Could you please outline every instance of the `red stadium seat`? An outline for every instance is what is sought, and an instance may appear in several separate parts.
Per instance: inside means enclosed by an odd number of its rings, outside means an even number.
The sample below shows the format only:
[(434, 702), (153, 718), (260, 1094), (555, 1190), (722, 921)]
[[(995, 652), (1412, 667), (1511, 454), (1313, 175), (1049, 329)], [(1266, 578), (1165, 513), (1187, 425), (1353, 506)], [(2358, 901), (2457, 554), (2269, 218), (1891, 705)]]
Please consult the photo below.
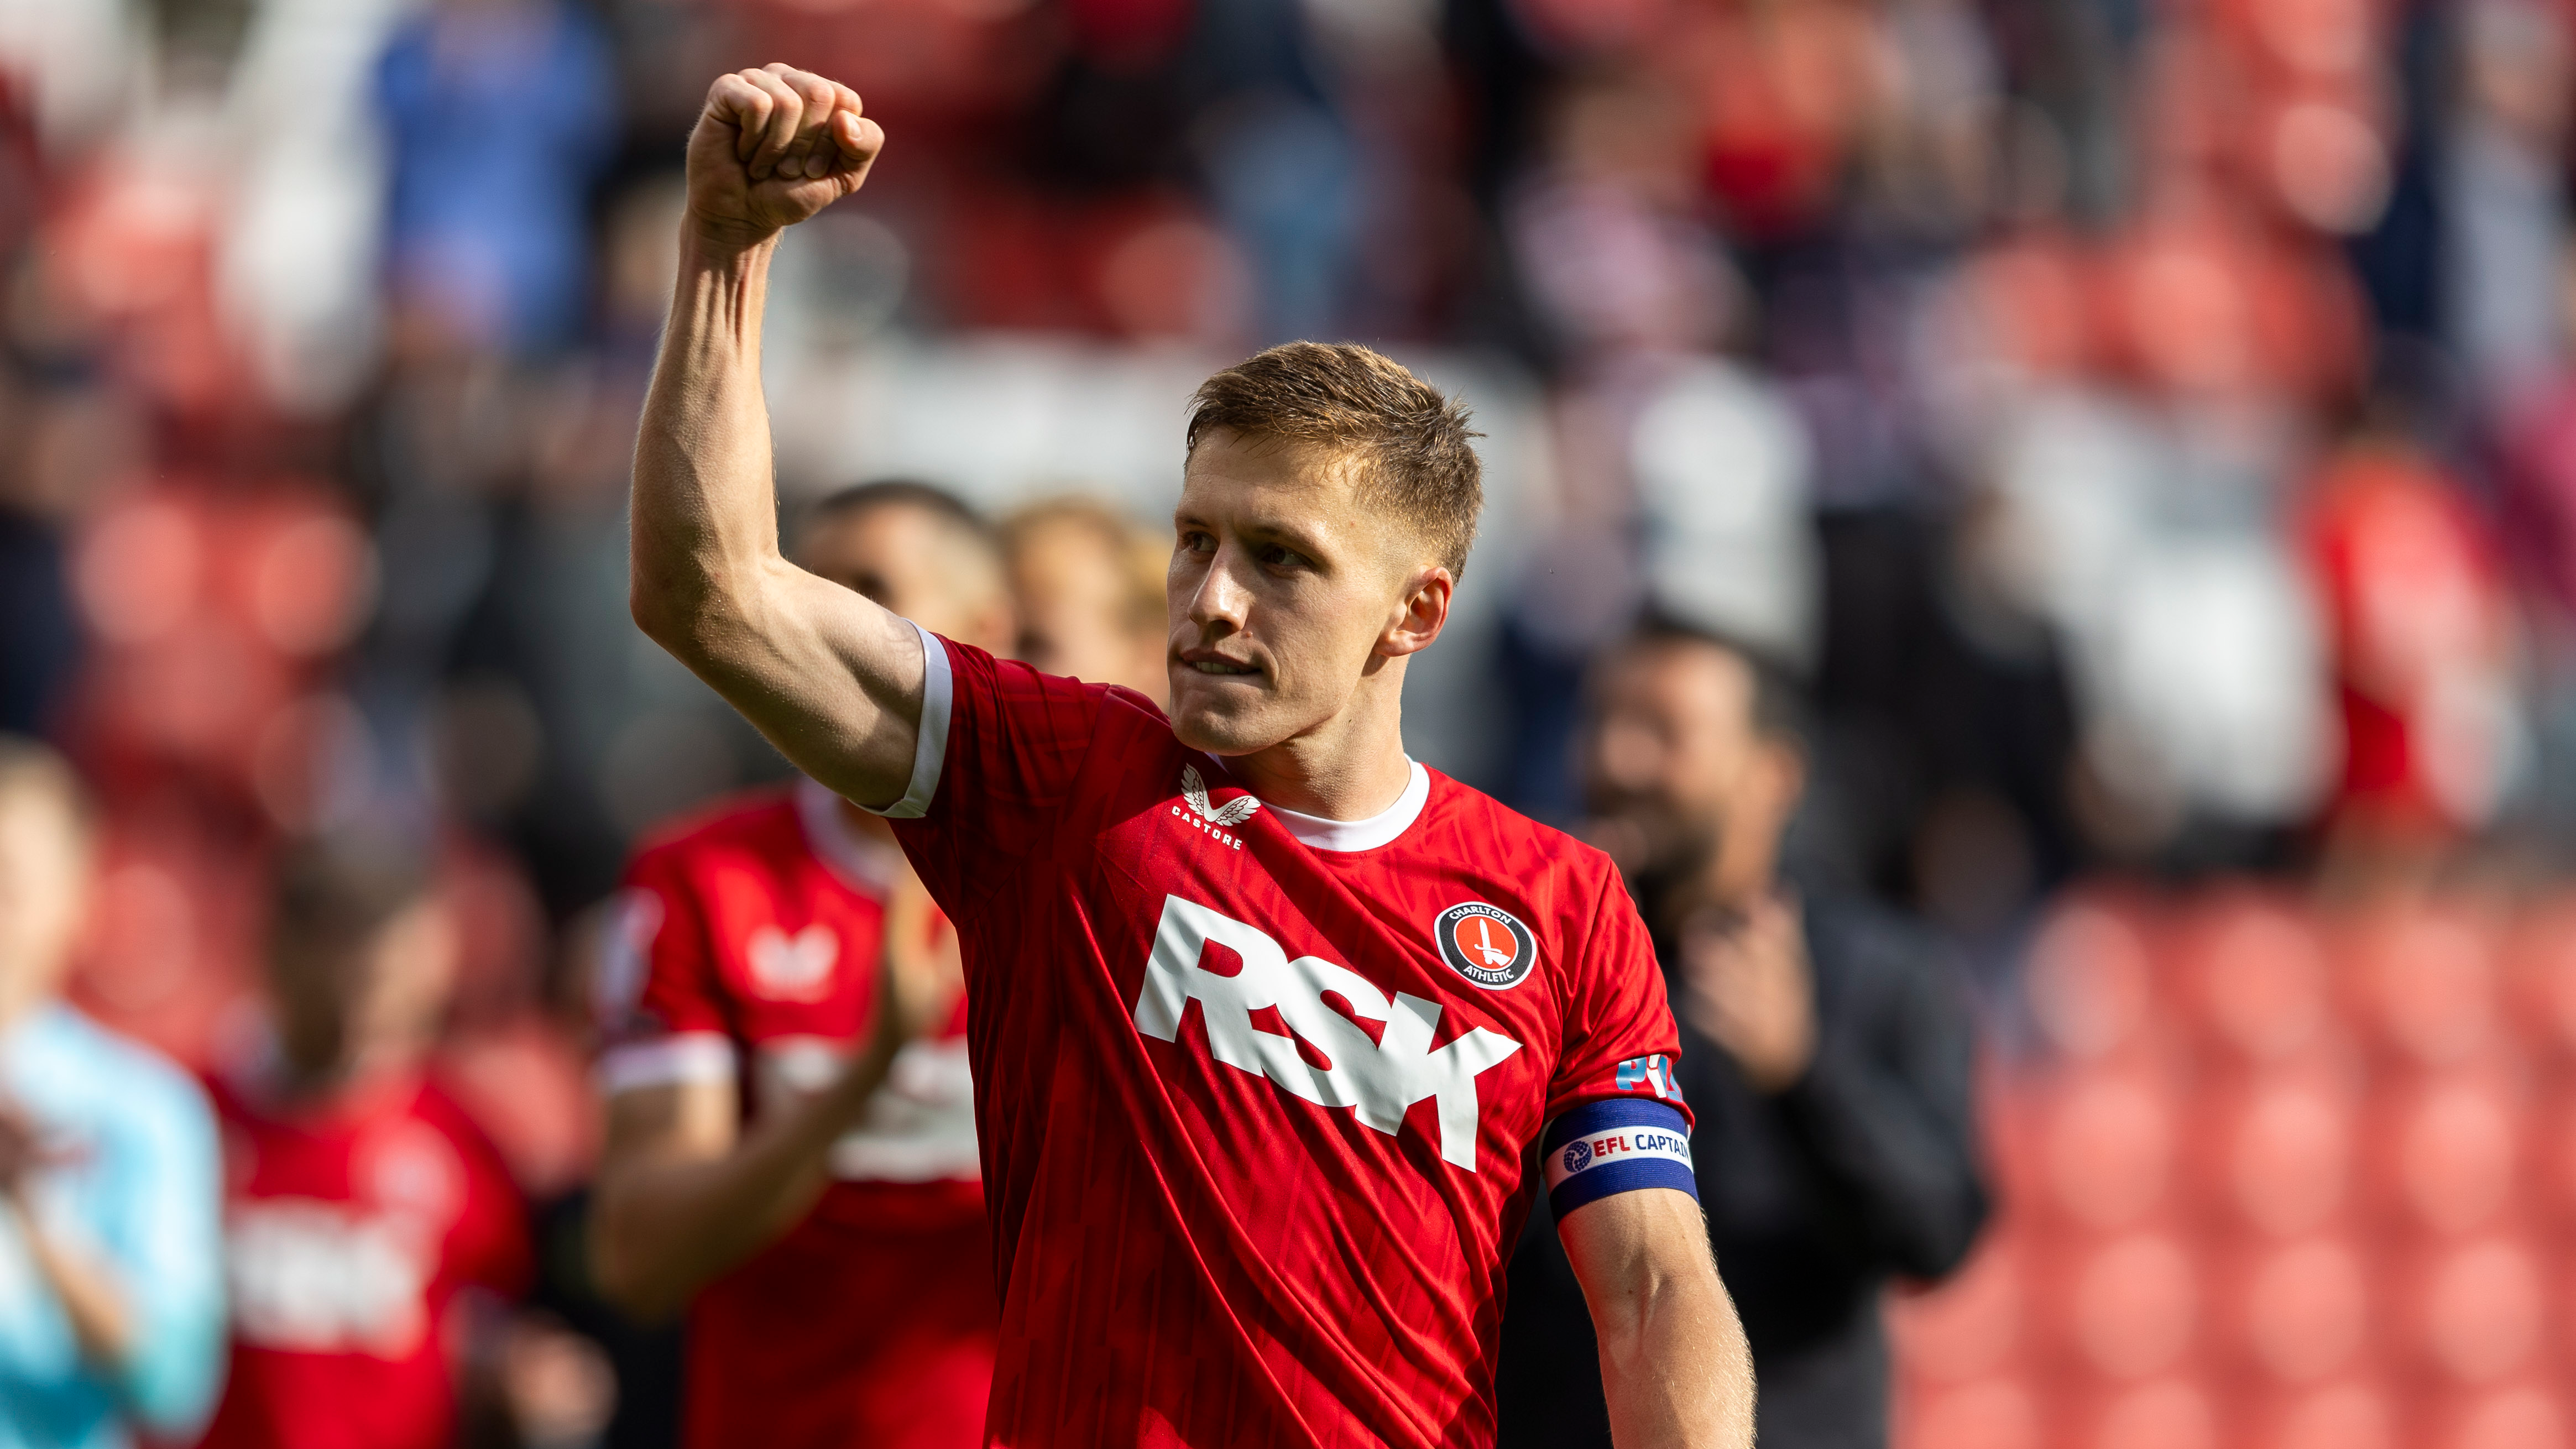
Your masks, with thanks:
[(2167, 1378), (2124, 1391), (2106, 1402), (2095, 1419), (2090, 1434), (2080, 1441), (2091, 1449), (2216, 1449), (2220, 1421), (2211, 1397), (2201, 1386), (2186, 1380)]
[(2134, 911), (2101, 900), (2079, 899), (2062, 906), (2039, 934), (2030, 951), (2025, 990), (2034, 1019), (2050, 1045), (2065, 1056), (2083, 1062), (2137, 1049), (2147, 1037), (2154, 1003), (2150, 952), (2143, 925)]
[(2367, 1344), (2370, 1298), (2367, 1262), (2350, 1242), (2337, 1238), (2316, 1237), (2293, 1241), (2260, 1253), (2238, 1287), (2244, 1345), (2249, 1358), (2276, 1381), (2299, 1385), (2319, 1384), (2351, 1369)]
[(2548, 1319), (2547, 1286), (2541, 1259), (2528, 1242), (2493, 1235), (2434, 1252), (2422, 1264), (2412, 1283), (2414, 1329), (2423, 1359), (2440, 1376), (2461, 1385), (2486, 1386), (2530, 1370), (2538, 1363)]
[(2228, 891), (2196, 912), (2181, 931), (2181, 971), (2194, 1021), (2231, 1054), (2253, 1063), (2275, 1063), (2324, 1043), (2333, 1019), (2328, 969), (2322, 941), (2308, 917), (2285, 902), (2257, 893)]
[(2284, 1236), (2316, 1231), (2345, 1209), (2350, 1195), (2355, 1121), (2349, 1092), (2319, 1073), (2259, 1077), (2238, 1094), (2211, 1104), (2199, 1122), (2216, 1192), (2233, 1218), (2269, 1235)]
[(2405, 905), (2374, 911), (2355, 923), (2349, 936), (2360, 1008), (2376, 1040), (2402, 1063), (2438, 1068), (2468, 1063), (2499, 1045), (2500, 1027), (2495, 942), (2482, 921), (2468, 911)]
[(1926, 1392), (1898, 1415), (1893, 1438), (1899, 1449), (2040, 1449), (2043, 1443), (2039, 1411), (2031, 1386), (2016, 1378), (1987, 1378)]
[(2143, 1073), (2071, 1073), (2057, 1100), (2042, 1109), (2039, 1145), (2048, 1206), (2053, 1214), (2091, 1231), (2115, 1230), (2139, 1223), (2164, 1204), (2170, 1187), (2177, 1129), (2173, 1104)]
[(2298, 1394), (2268, 1412), (2255, 1415), (2255, 1427), (2246, 1441), (2247, 1449), (2397, 1449), (2399, 1442), (2397, 1417), (2384, 1389), (2368, 1381), (2346, 1380)]
[(2405, 1093), (2384, 1122), (2386, 1146), (2391, 1153), (2395, 1195), (2414, 1224), (2437, 1235), (2460, 1235), (2492, 1224), (2512, 1201), (2523, 1125), (2518, 1102), (2488, 1078), (2448, 1073)]
[(2440, 1424), (2437, 1449), (2569, 1449), (2571, 1442), (2569, 1417), (2563, 1387), (2541, 1382), (2526, 1382), (2498, 1388), (2445, 1407), (2436, 1417)]
[(1955, 1384), (1990, 1376), (2010, 1366), (2021, 1346), (2027, 1312), (2025, 1278), (2020, 1253), (2007, 1224), (1987, 1240), (1955, 1275), (1929, 1292), (1892, 1295), (1887, 1316), (1897, 1355), (1909, 1375), (1930, 1383)]
[(2199, 1326), (2200, 1290), (2196, 1266), (2183, 1241), (2164, 1233), (2137, 1233), (2102, 1245), (2077, 1262), (2070, 1286), (2074, 1340), (2085, 1362), (2102, 1377), (2117, 1381), (2141, 1380), (2169, 1370), (2191, 1352)]

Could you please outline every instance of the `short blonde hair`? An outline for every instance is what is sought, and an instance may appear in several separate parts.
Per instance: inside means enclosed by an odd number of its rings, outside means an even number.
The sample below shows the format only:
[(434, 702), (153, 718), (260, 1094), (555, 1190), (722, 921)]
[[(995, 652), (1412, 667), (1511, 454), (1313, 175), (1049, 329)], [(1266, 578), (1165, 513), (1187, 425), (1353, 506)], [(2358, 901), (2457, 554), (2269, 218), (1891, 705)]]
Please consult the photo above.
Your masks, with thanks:
[(1186, 442), (1192, 452), (1209, 429), (1223, 428), (1248, 438), (1313, 445), (1354, 458), (1360, 466), (1361, 502), (1400, 517), (1419, 532), (1454, 578), (1462, 577), (1482, 507), (1481, 466), (1469, 440), (1478, 436), (1463, 403), (1422, 382), (1401, 365), (1365, 346), (1298, 341), (1274, 346), (1205, 380), (1193, 397)]

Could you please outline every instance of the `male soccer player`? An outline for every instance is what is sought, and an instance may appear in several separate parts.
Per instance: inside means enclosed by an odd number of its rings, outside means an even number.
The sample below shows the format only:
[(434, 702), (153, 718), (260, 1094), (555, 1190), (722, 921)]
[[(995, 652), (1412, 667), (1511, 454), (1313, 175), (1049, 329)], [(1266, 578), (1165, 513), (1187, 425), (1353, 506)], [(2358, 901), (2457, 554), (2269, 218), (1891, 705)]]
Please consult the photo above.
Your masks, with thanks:
[(225, 1136), (227, 1194), (224, 1260), (232, 1296), (233, 1350), (229, 1382), (201, 1449), (443, 1449), (456, 1420), (447, 1317), (461, 1288), (515, 1295), (532, 1271), (523, 1205), (499, 1155), (461, 1107), (432, 1081), (428, 1066), (456, 968), (457, 932), (420, 861), (393, 843), (367, 839), (298, 846), (280, 867), (272, 909), (269, 971), (276, 1049), (219, 1076), (212, 1085)]
[(757, 347), (766, 275), (778, 232), (858, 188), (884, 137), (845, 86), (776, 65), (719, 78), (691, 139), (681, 278), (640, 434), (633, 498), (633, 607), (640, 625), (723, 693), (814, 779), (893, 818), (908, 856), (962, 935), (982, 1160), (1004, 1324), (986, 1434), (992, 1445), (1483, 1445), (1494, 1436), (1492, 1382), (1504, 1257), (1535, 1190), (1546, 1183), (1596, 1324), (1613, 1422), (1624, 1445), (1747, 1445), (1752, 1394), (1743, 1338), (1708, 1256), (1670, 1064), (1677, 1036), (1642, 925), (1608, 860), (1412, 763), (1400, 745), (1405, 660), (1440, 635), (1481, 498), (1462, 411), (1364, 348), (1290, 344), (1214, 376), (1197, 394), (1168, 581), (1170, 716), (1128, 691), (1060, 679), (942, 639), (788, 564), (777, 551)]
[[(602, 965), (603, 1078), (611, 1124), (591, 1227), (600, 1284), (630, 1310), (652, 1317), (689, 1303), (684, 1442), (702, 1449), (752, 1443), (779, 1449), (969, 1449), (980, 1442), (998, 1329), (961, 1012), (947, 1011), (915, 1042), (912, 1022), (877, 1010), (881, 948), (927, 955), (955, 938), (921, 893), (885, 822), (805, 780), (723, 803), (649, 842), (631, 868)], [(955, 499), (916, 484), (879, 483), (846, 490), (817, 504), (796, 532), (801, 566), (964, 642), (1006, 649), (1014, 631), (1001, 558), (991, 532)]]

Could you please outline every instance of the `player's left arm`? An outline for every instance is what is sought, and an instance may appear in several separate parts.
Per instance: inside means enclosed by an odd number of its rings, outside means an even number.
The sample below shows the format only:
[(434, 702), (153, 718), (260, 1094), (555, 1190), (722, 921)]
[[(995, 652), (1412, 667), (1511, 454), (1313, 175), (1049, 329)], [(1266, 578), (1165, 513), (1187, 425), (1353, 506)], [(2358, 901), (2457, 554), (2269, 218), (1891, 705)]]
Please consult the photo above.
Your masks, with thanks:
[(1671, 1188), (1644, 1188), (1595, 1198), (1561, 1217), (1557, 1228), (1594, 1320), (1614, 1443), (1621, 1449), (1745, 1449), (1753, 1443), (1754, 1383), (1747, 1339), (1713, 1262), (1699, 1205), (1690, 1194)]

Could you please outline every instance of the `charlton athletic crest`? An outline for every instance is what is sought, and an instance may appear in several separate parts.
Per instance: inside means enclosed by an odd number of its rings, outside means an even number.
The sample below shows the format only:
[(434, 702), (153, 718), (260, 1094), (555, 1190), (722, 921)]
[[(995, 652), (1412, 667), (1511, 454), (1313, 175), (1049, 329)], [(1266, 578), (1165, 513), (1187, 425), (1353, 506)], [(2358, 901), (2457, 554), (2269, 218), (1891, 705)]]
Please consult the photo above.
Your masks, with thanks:
[(1432, 933), (1445, 960), (1456, 972), (1475, 985), (1490, 990), (1506, 990), (1524, 980), (1536, 963), (1535, 940), (1527, 927), (1510, 913), (1480, 901), (1452, 906), (1437, 918)]

